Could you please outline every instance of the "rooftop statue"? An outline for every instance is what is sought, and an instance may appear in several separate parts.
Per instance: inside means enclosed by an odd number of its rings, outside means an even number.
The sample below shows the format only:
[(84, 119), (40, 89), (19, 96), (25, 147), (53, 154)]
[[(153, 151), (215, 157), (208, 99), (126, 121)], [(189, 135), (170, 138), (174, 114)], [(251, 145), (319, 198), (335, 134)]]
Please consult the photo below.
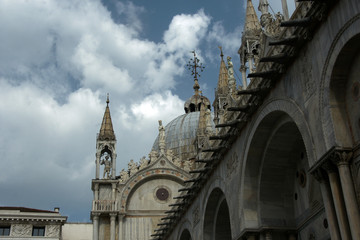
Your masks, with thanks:
[[(103, 165), (104, 165), (104, 170), (103, 177), (104, 179), (109, 179), (111, 176), (110, 172), (111, 168), (111, 161), (108, 159), (111, 158), (107, 155), (106, 154), (105, 159), (102, 160), (100, 164)], [(106, 178), (105, 177), (106, 174)]]
[(162, 120), (157, 121), (159, 122), (159, 146), (160, 152), (164, 154), (165, 152), (165, 129), (163, 125), (162, 124)]

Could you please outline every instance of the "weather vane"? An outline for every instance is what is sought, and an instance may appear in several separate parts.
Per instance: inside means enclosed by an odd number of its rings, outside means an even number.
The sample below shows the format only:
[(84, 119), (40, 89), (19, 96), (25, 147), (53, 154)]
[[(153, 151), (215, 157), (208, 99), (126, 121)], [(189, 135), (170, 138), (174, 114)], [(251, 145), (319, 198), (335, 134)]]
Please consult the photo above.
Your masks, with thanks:
[(190, 59), (187, 65), (186, 65), (191, 72), (191, 74), (192, 76), (193, 74), (195, 83), (193, 87), (195, 91), (195, 94), (197, 94), (200, 92), (198, 91), (200, 87), (198, 83), (198, 77), (200, 77), (201, 76), (198, 71), (199, 69), (202, 73), (204, 69), (205, 68), (197, 57), (196, 54), (195, 50), (194, 50), (190, 52), (194, 54), (194, 57)]

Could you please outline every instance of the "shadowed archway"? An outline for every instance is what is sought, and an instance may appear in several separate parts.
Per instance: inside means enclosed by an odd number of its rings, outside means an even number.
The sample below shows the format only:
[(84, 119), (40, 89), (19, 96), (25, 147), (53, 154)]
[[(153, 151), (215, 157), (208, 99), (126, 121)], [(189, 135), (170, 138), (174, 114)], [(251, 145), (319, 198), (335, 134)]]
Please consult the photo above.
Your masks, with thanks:
[(246, 162), (244, 186), (244, 206), (247, 212), (251, 212), (258, 218), (255, 227), (274, 229), (280, 229), (276, 237), (280, 238), (286, 235), (286, 229), (298, 229), (302, 221), (310, 217), (314, 212), (319, 210), (320, 203), (322, 200), (318, 183), (308, 173), (309, 165), (308, 156), (302, 136), (297, 125), (289, 115), (281, 111), (274, 111), (265, 116), (258, 126), (251, 141)]
[(190, 230), (184, 229), (181, 235), (180, 236), (179, 240), (192, 240), (191, 235), (189, 231)]
[(227, 202), (225, 197), (223, 193), (219, 188), (215, 188), (210, 195), (207, 202), (204, 219), (204, 240), (224, 240), (231, 239), (231, 226), (230, 221), (229, 210)]

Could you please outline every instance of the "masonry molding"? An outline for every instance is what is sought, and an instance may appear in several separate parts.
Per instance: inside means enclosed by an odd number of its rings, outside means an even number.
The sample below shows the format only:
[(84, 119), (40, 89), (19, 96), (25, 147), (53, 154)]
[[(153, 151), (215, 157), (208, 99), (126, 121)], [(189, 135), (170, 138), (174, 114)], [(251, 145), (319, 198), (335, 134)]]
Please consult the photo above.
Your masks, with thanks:
[(326, 148), (329, 149), (333, 146), (340, 145), (344, 145), (336, 139), (335, 130), (335, 124), (332, 118), (331, 110), (330, 105), (330, 85), (332, 80), (331, 76), (337, 59), (344, 47), (352, 38), (359, 34), (358, 29), (360, 29), (360, 14), (357, 14), (348, 20), (339, 30), (336, 34), (335, 37), (329, 36), (329, 38), (334, 39), (331, 44), (329, 48), (327, 56), (321, 73), (319, 94), (318, 95), (320, 118), (322, 125), (323, 138), (325, 142)]

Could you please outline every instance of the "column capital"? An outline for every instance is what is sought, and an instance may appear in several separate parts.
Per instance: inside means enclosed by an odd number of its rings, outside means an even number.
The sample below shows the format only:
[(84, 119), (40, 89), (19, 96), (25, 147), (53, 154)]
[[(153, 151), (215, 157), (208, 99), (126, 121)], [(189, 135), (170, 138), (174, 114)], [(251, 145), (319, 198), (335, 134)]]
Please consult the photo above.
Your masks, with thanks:
[(245, 65), (241, 65), (239, 70), (242, 71), (246, 71), (247, 67)]
[(93, 220), (98, 220), (100, 215), (101, 214), (97, 212), (93, 212), (91, 213)]
[(330, 157), (331, 161), (335, 163), (338, 166), (345, 165), (349, 165), (350, 161), (351, 161), (353, 156), (353, 152), (350, 150), (340, 150), (342, 149), (335, 151)]
[(111, 218), (114, 218), (119, 214), (115, 213), (109, 213), (109, 214)]

